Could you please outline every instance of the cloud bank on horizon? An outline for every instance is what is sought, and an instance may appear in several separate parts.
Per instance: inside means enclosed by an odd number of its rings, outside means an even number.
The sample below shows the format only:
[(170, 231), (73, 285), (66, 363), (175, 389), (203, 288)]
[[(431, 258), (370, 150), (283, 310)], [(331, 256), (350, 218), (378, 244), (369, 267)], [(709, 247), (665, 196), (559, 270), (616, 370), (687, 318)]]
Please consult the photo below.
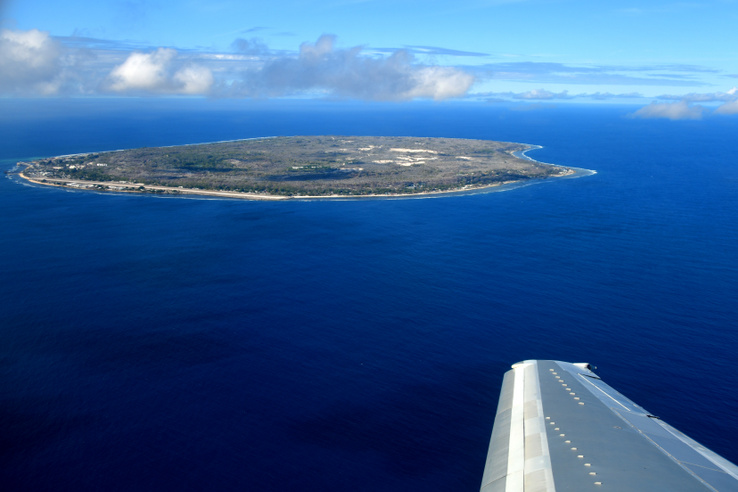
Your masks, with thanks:
[(632, 113), (631, 117), (649, 119), (658, 119), (656, 118), (676, 120), (691, 119), (693, 120), (701, 119), (705, 110), (702, 106), (688, 104), (686, 100), (670, 103), (660, 103), (654, 102)]
[[(385, 57), (372, 57), (364, 55), (361, 47), (335, 49), (335, 36), (323, 35), (314, 43), (302, 43), (297, 56), (281, 56), (268, 59), (256, 69), (243, 71), (240, 78), (226, 85), (218, 94), (239, 97), (278, 97), (287, 95), (316, 93), (337, 97), (368, 100), (399, 101), (421, 98), (440, 100), (464, 96), (472, 85), (475, 77), (463, 71), (452, 67), (428, 66), (418, 64), (410, 53), (404, 50), (398, 50)], [(241, 40), (237, 40), (237, 45), (252, 45)]]
[[(484, 53), (421, 45), (408, 46), (401, 49), (356, 47), (338, 48), (334, 35), (322, 35), (314, 42), (302, 42), (297, 50), (272, 49), (261, 39), (236, 38), (228, 51), (195, 49), (179, 50), (170, 47), (126, 46), (121, 43), (79, 36), (59, 37), (37, 29), (24, 30), (2, 29), (0, 33), (0, 96), (20, 96), (24, 97), (86, 95), (167, 95), (245, 98), (315, 97), (377, 101), (442, 100), (457, 98), (471, 98), (484, 101), (550, 102), (580, 100), (619, 100), (631, 102), (647, 99), (639, 91), (626, 90), (621, 92), (561, 89), (562, 85), (590, 88), (614, 84), (618, 86), (652, 86), (692, 87), (706, 84), (696, 80), (696, 74), (717, 72), (711, 68), (673, 64), (629, 66), (609, 65), (580, 65), (546, 62), (518, 61), (457, 65), (443, 65), (431, 62), (438, 57), (481, 59), (490, 56)], [(698, 119), (710, 114), (723, 115), (738, 114), (738, 88), (723, 92), (691, 92), (682, 95), (664, 94), (650, 97), (651, 103), (631, 115), (636, 118)], [(541, 84), (537, 87), (522, 91), (483, 91), (500, 83)], [(543, 83), (555, 86), (558, 90), (544, 88)]]
[(371, 56), (364, 53), (361, 47), (339, 49), (335, 47), (335, 36), (323, 35), (314, 43), (301, 43), (298, 53), (273, 53), (259, 40), (237, 39), (234, 43), (237, 54), (189, 53), (161, 47), (146, 51), (136, 51), (126, 54), (116, 50), (74, 48), (39, 30), (19, 31), (0, 30), (0, 93), (24, 96), (125, 94), (190, 95), (260, 98), (294, 96), (316, 96), (386, 101), (402, 101), (416, 99), (440, 100), (465, 96), (474, 82), (474, 76), (458, 68), (421, 64), (406, 50), (397, 50), (387, 56)]
[(738, 86), (726, 92), (702, 93), (692, 93), (681, 96), (671, 95), (662, 95), (658, 99), (675, 102), (653, 102), (633, 113), (631, 117), (650, 119), (658, 118), (676, 120), (694, 120), (701, 119), (705, 114), (709, 114), (709, 109), (695, 102), (712, 103), (716, 102), (720, 104), (714, 109), (713, 113), (719, 115), (729, 115), (738, 114)]

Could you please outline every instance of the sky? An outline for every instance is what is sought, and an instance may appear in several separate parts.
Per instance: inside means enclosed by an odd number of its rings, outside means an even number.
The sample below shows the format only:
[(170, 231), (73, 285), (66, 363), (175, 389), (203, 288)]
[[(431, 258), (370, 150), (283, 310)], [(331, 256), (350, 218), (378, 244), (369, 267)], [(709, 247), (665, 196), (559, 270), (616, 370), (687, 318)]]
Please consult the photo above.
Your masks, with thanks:
[(738, 114), (738, 9), (738, 0), (663, 1), (533, 0), (325, 0), (321, 1), (167, 0), (0, 0), (0, 97), (131, 97), (164, 96), (223, 98), (317, 98), (402, 102), (411, 100), (557, 103), (622, 102), (643, 104), (635, 116), (694, 120), (710, 115)]

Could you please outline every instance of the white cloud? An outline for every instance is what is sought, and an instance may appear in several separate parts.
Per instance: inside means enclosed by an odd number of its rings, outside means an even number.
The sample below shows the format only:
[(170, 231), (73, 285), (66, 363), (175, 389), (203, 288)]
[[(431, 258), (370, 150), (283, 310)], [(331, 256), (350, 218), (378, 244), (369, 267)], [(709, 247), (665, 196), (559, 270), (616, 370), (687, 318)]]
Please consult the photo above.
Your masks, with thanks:
[(500, 102), (514, 100), (539, 101), (567, 100), (580, 99), (594, 99), (600, 101), (618, 99), (638, 99), (644, 97), (639, 93), (634, 92), (616, 94), (607, 92), (583, 93), (579, 93), (571, 94), (566, 90), (557, 93), (541, 88), (519, 93), (511, 92), (483, 92), (471, 94), (475, 97), (488, 97), (490, 102)]
[(691, 93), (683, 95), (664, 95), (658, 96), (658, 99), (669, 100), (675, 100), (691, 102), (729, 102), (738, 99), (738, 89), (734, 87), (730, 90), (726, 92), (702, 93)]
[(702, 93), (691, 93), (684, 95), (665, 95), (659, 96), (659, 99), (668, 100), (678, 100), (681, 105), (697, 102), (708, 103), (723, 103), (714, 110), (714, 114), (724, 114), (722, 115), (738, 114), (738, 88), (734, 87), (726, 92)]
[(214, 78), (212, 72), (208, 69), (204, 67), (195, 65), (189, 65), (176, 72), (173, 77), (174, 81), (181, 87), (180, 92), (184, 94), (204, 94), (209, 91), (214, 82)]
[(168, 82), (166, 68), (176, 55), (175, 50), (160, 48), (152, 53), (145, 53), (133, 52), (124, 63), (114, 68), (110, 74), (111, 84), (110, 88), (115, 91), (142, 90), (155, 91), (164, 89)]
[(686, 100), (672, 103), (660, 103), (654, 102), (636, 111), (631, 116), (637, 118), (661, 118), (674, 120), (695, 119), (701, 119), (704, 111), (704, 107), (697, 105), (690, 105)]
[(361, 47), (337, 49), (334, 36), (322, 36), (314, 43), (303, 43), (297, 52), (272, 51), (258, 39), (247, 40), (239, 39), (234, 42), (235, 53), (179, 52), (170, 48), (135, 49), (132, 45), (82, 37), (56, 38), (37, 30), (23, 31), (1, 30), (0, 35), (0, 94), (78, 94), (115, 93), (136, 95), (149, 94), (214, 95), (224, 97), (249, 97), (318, 96), (373, 100), (407, 100), (421, 98), (438, 100), (464, 96), (474, 82), (474, 76), (457, 68), (425, 65), (419, 62), (406, 50), (398, 50), (388, 55), (364, 52)]
[(331, 54), (334, 50), (335, 36), (329, 35), (322, 35), (316, 42), (315, 44), (306, 43), (302, 43), (300, 47), (300, 57), (304, 59), (311, 59), (316, 60), (323, 56)]
[(738, 114), (738, 100), (732, 100), (734, 101), (727, 102), (716, 108), (714, 112), (717, 114), (729, 115), (734, 114)]
[(21, 31), (9, 30), (0, 30), (0, 91), (12, 93), (34, 93), (51, 94), (57, 91), (60, 83), (59, 79), (62, 70), (61, 59), (62, 49), (60, 45), (50, 37), (48, 33), (37, 30)]
[(535, 100), (569, 99), (568, 91), (564, 91), (560, 93), (555, 93), (548, 91), (544, 89), (535, 89), (524, 93), (516, 94), (514, 97), (518, 99)]
[(599, 65), (587, 64), (573, 65), (555, 62), (519, 61), (506, 61), (468, 67), (483, 80), (500, 80), (522, 82), (549, 83), (571, 85), (644, 86), (701, 86), (706, 84), (698, 79), (697, 74), (715, 74), (714, 70), (700, 66), (675, 64), (630, 66), (624, 65)]
[(109, 76), (109, 89), (116, 92), (126, 92), (131, 91), (142, 92), (192, 94), (204, 94), (208, 92), (214, 81), (212, 73), (207, 67), (191, 64), (175, 70), (175, 65), (177, 54), (175, 50), (167, 48), (160, 48), (150, 53), (133, 52), (124, 62), (113, 69)]
[(456, 68), (419, 65), (407, 51), (399, 50), (386, 57), (370, 57), (362, 54), (362, 48), (335, 49), (335, 36), (323, 35), (314, 43), (303, 43), (297, 56), (279, 56), (266, 61), (261, 67), (243, 71), (240, 80), (228, 85), (226, 91), (228, 95), (251, 97), (275, 97), (292, 95), (321, 94), (329, 96), (371, 100), (407, 100), (417, 98), (430, 98), (438, 100), (463, 96), (474, 82), (473, 76)]
[(431, 98), (435, 100), (440, 100), (463, 96), (471, 86), (473, 82), (472, 76), (459, 70), (447, 67), (424, 67), (417, 70), (413, 77), (415, 83), (414, 87), (402, 95), (402, 99), (427, 98)]
[(439, 100), (466, 95), (474, 80), (472, 76), (456, 68), (421, 65), (416, 63), (412, 55), (400, 49), (389, 56), (367, 56), (362, 53), (362, 48), (336, 49), (334, 36), (323, 35), (314, 43), (302, 43), (297, 54), (272, 53), (258, 40), (237, 40), (233, 47), (248, 55), (219, 56), (215, 54), (181, 56), (173, 49), (162, 48), (149, 52), (134, 52), (110, 71), (104, 89), (115, 92), (147, 93), (208, 94), (224, 97), (258, 97), (309, 96), (314, 95), (371, 100), (406, 100), (423, 98)]

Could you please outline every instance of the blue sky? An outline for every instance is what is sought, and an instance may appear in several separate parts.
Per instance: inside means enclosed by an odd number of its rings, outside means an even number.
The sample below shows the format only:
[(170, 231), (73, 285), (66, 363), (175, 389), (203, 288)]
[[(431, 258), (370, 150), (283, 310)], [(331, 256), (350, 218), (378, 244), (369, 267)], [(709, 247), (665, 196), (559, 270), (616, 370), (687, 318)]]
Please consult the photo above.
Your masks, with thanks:
[(628, 102), (644, 103), (643, 116), (700, 118), (707, 112), (738, 113), (738, 95), (732, 90), (738, 83), (738, 0), (607, 2), (592, 0), (471, 0), (464, 1), (402, 0), (247, 1), (225, 0), (68, 0), (62, 3), (45, 0), (0, 0), (0, 93), (6, 97), (103, 95), (122, 96), (169, 95), (248, 98), (311, 97), (398, 101), (418, 99), (487, 101)]

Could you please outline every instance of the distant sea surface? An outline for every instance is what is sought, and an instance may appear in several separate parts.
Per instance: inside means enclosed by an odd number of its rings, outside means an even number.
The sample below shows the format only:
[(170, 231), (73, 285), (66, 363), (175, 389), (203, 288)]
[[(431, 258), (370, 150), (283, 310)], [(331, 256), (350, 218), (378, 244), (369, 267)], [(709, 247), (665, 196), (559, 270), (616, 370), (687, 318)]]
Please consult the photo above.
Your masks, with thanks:
[(528, 155), (540, 161), (597, 170), (595, 175), (573, 179), (555, 179), (502, 192), (425, 199), (267, 202), (96, 193), (32, 186), (2, 174), (0, 181), (0, 486), (4, 490), (192, 490), (473, 491), (479, 488), (503, 373), (516, 361), (537, 358), (591, 362), (605, 381), (669, 423), (734, 462), (738, 460), (738, 371), (738, 160), (735, 148), (738, 117), (711, 117), (698, 122), (628, 119), (636, 107), (576, 106), (517, 111), (512, 106), (445, 104), (367, 105), (350, 103), (71, 99), (34, 101), (0, 100), (0, 166), (7, 171), (22, 159), (80, 152), (298, 134), (437, 136), (501, 140), (542, 145)]

